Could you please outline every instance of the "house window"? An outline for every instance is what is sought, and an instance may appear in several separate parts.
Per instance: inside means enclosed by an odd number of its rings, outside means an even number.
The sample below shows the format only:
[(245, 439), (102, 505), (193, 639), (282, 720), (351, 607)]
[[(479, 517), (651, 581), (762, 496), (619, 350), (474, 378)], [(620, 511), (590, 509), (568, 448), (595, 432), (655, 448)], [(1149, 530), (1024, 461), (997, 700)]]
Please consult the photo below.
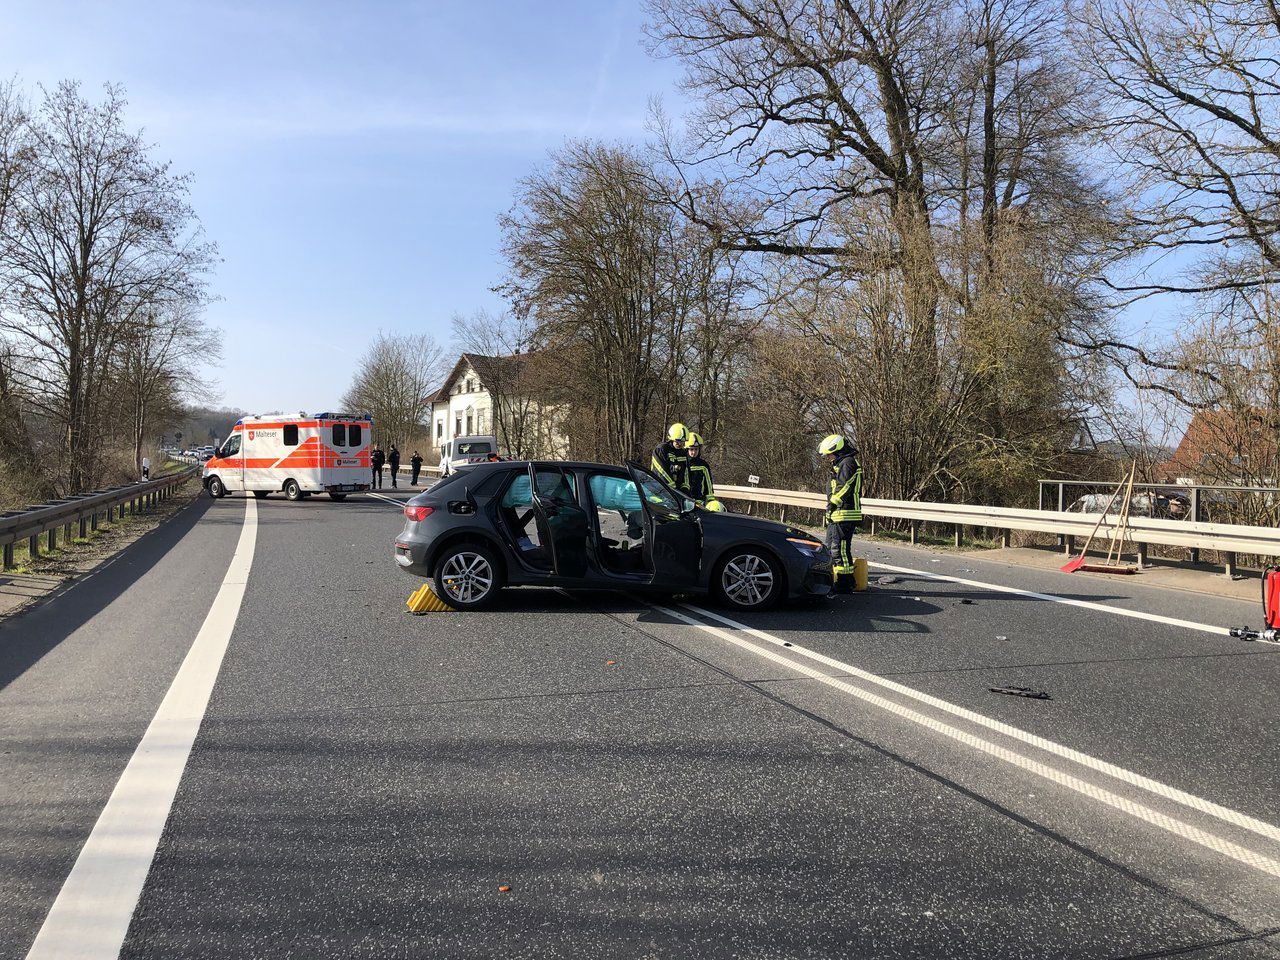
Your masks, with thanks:
[(436, 424), (436, 440), (442, 439), (443, 435), (444, 425), (444, 420), (438, 420)]
[(454, 435), (456, 436), (462, 434), (462, 420), (461, 416), (455, 417), (455, 428)]
[(481, 410), (476, 412), (476, 430), (477, 434), (483, 434), (485, 429), (484, 424), (484, 411)]
[(466, 420), (467, 424), (467, 434), (470, 435), (473, 433), (473, 418), (472, 413), (468, 412)]

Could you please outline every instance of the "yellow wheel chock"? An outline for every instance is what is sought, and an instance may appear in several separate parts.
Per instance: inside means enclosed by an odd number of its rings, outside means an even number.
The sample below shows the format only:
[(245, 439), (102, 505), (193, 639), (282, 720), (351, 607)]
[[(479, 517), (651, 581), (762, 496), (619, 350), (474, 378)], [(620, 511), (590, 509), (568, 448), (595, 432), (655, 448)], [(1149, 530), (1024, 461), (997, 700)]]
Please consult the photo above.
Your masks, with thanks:
[(430, 582), (424, 582), (407, 600), (407, 608), (414, 614), (420, 615), (431, 612), (450, 612), (454, 610), (432, 592)]

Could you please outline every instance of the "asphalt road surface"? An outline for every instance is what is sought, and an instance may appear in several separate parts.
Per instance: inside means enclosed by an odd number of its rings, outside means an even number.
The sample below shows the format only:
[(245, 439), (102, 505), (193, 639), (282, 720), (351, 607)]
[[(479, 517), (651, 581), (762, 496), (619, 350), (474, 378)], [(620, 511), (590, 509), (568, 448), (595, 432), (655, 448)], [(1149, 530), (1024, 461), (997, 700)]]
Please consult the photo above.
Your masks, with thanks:
[[(381, 498), (198, 501), (72, 589), (0, 627), (0, 958), (836, 957), (995, 958), (1280, 957), (1280, 728), (1275, 718), (1280, 649), (1232, 641), (1216, 628), (1258, 621), (1257, 605), (871, 543), (873, 589), (862, 595), (738, 618), (701, 603), (543, 590), (509, 591), (492, 612), (409, 616), (403, 602), (415, 585), (390, 558), (405, 490)], [(1046, 700), (992, 693), (1010, 685), (1048, 693)]]

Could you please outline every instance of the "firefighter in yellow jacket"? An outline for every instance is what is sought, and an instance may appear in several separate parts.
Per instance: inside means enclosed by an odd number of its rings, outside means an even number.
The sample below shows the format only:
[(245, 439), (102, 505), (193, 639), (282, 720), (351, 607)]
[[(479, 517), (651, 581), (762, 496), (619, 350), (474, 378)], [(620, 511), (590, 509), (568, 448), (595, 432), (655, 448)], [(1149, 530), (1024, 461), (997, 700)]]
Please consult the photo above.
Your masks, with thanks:
[(686, 447), (690, 432), (683, 423), (673, 423), (668, 429), (667, 440), (654, 449), (650, 465), (653, 472), (673, 489), (680, 490), (687, 490), (687, 477), (688, 455)]
[(688, 456), (686, 471), (688, 495), (700, 506), (712, 511), (719, 512), (725, 511), (723, 505), (716, 499), (709, 464), (702, 457), (703, 439), (695, 432), (690, 432), (686, 446)]
[(826, 542), (832, 556), (834, 587), (834, 593), (852, 593), (854, 589), (854, 558), (852, 554), (851, 541), (862, 522), (861, 495), (863, 472), (857, 458), (857, 451), (842, 435), (832, 434), (822, 440), (818, 450), (830, 466), (827, 509), (825, 517), (827, 525)]

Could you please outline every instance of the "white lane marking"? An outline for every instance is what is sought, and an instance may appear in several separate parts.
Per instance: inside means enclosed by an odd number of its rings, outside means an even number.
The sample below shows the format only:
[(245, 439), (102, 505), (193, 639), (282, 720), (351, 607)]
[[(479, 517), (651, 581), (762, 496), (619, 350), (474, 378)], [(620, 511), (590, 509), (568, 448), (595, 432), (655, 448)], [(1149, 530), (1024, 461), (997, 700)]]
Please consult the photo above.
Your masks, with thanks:
[(28, 960), (107, 960), (118, 956), (153, 860), (155, 852), (213, 688), (242, 603), (256, 544), (256, 499), (246, 497), (244, 520), (234, 555), (201, 628), (151, 722), (114, 789), (51, 908), (27, 956)]
[[(898, 716), (1123, 812), (1129, 815), (1265, 873), (1280, 878), (1280, 861), (1257, 852), (1071, 775), (1065, 772), (899, 704), (768, 649), (756, 645), (723, 629), (699, 621), (667, 607), (651, 603), (653, 608), (687, 624), (709, 633), (763, 658), (779, 664)], [(689, 607), (700, 613), (706, 613), (701, 608)]]
[(930, 579), (950, 582), (998, 592), (1016, 595), (1088, 609), (1225, 636), (1229, 636), (1229, 628), (1190, 621), (1134, 610), (1116, 607), (1096, 602), (1048, 594), (995, 584), (880, 563), (868, 563), (868, 566), (887, 571), (921, 576)]
[(712, 611), (686, 604), (687, 608), (705, 617), (727, 625), (773, 645), (787, 650), (958, 717), (1067, 760), (1259, 835), (1280, 842), (1280, 827), (1255, 818), (1047, 739), (838, 660), (749, 626)]
[(366, 495), (389, 503), (401, 508), (405, 507), (406, 501), (396, 499), (376, 493), (368, 492)]

